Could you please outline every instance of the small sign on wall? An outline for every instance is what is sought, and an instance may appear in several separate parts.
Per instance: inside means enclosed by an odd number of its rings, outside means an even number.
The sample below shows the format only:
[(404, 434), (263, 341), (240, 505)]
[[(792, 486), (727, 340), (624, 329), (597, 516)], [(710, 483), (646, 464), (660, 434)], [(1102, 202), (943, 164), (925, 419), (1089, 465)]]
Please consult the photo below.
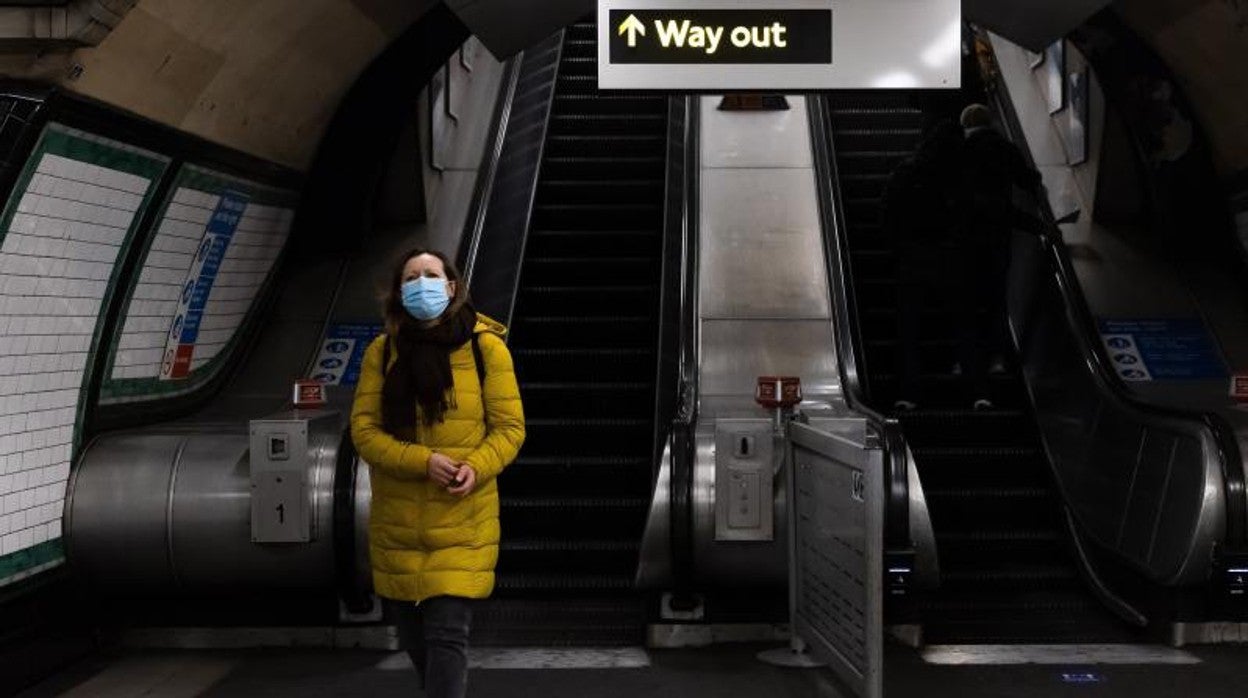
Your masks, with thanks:
[(232, 238), (248, 205), (248, 197), (241, 192), (227, 191), (222, 193), (216, 207), (207, 223), (195, 256), (188, 271), (167, 338), (165, 353), (159, 376), (161, 380), (183, 379), (190, 374), (193, 355), (209, 296)]
[(354, 386), (358, 381), (364, 351), (372, 340), (382, 333), (382, 325), (374, 323), (337, 323), (329, 326), (313, 369), (309, 375), (312, 379), (324, 384)]
[(1173, 318), (1169, 319), (1103, 319), (1099, 321), (1102, 341), (1111, 364), (1118, 377), (1127, 382), (1166, 380), (1188, 380), (1221, 379), (1227, 376), (1225, 364), (1201, 320), (1191, 318)]

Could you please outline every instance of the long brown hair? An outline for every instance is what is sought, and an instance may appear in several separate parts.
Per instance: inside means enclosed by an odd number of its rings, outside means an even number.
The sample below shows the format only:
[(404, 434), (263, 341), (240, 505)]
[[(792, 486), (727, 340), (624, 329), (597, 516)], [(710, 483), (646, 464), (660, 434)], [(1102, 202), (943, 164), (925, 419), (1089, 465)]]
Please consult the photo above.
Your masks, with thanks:
[[(420, 407), (423, 422), (428, 426), (443, 420), (445, 413), (453, 404), (453, 377), (450, 364), (450, 352), (470, 340), (477, 314), (470, 304), (468, 292), (455, 265), (441, 252), (418, 248), (406, 252), (397, 259), (382, 300), (387, 339), (396, 354), (393, 366), (386, 370), (382, 393), (382, 420), (385, 431), (401, 438), (414, 438), (416, 407)], [(403, 306), (401, 289), (404, 269), (412, 258), (427, 254), (442, 261), (448, 283), (456, 281), (456, 291), (444, 313), (438, 318), (426, 321), (416, 320)]]

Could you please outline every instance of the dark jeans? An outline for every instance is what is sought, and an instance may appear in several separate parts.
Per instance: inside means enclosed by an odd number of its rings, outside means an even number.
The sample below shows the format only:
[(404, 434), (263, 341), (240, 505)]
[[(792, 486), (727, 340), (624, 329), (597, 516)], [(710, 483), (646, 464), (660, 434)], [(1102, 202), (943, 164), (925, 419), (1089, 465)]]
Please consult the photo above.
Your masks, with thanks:
[(417, 604), (411, 602), (386, 600), (394, 615), (402, 648), (407, 651), (421, 681), (421, 685), (429, 698), (462, 698), (466, 695), (468, 666), (467, 652), (472, 616), (472, 600), (459, 597), (441, 596), (428, 599)]
[(897, 398), (920, 402), (933, 396), (923, 394), (921, 378), (921, 341), (923, 337), (923, 311), (946, 306), (956, 300), (948, 292), (952, 284), (958, 283), (959, 273), (951, 265), (956, 266), (956, 258), (948, 250), (933, 244), (923, 244), (906, 241), (898, 245), (897, 314), (897, 344), (894, 355), (898, 386)]
[(1006, 289), (1011, 250), (1006, 246), (995, 244), (967, 244), (946, 248), (928, 244), (904, 243), (898, 246), (897, 339), (894, 368), (898, 376), (898, 398), (921, 403), (941, 396), (923, 394), (920, 341), (924, 338), (924, 310), (944, 310), (955, 325), (953, 335), (956, 342), (955, 357), (962, 369), (965, 388), (973, 399), (990, 396), (989, 365), (994, 356), (1008, 354), (1008, 321), (1006, 313)]
[(960, 320), (959, 352), (966, 380), (974, 398), (987, 398), (990, 392), (989, 363), (993, 357), (1005, 358), (1010, 343), (1007, 307), (1008, 274), (1010, 263), (1009, 230), (991, 230), (982, 234), (981, 240), (991, 240), (968, 249), (966, 256), (971, 273), (964, 275), (963, 297), (959, 305), (964, 314)]

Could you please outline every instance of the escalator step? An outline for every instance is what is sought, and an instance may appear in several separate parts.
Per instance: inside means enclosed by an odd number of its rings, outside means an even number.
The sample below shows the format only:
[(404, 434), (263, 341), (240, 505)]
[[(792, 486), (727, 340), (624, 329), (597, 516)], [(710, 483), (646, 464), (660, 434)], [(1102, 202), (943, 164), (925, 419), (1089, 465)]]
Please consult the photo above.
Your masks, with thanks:
[(665, 98), (633, 93), (601, 93), (593, 94), (555, 93), (554, 102), (557, 113), (571, 115), (626, 115), (642, 113), (661, 113), (666, 110)]
[(951, 587), (965, 587), (989, 585), (993, 588), (1035, 588), (1040, 585), (1050, 585), (1055, 588), (1066, 586), (1077, 586), (1079, 579), (1076, 569), (1067, 565), (1047, 564), (1006, 564), (973, 568), (967, 567), (951, 570), (942, 570), (942, 584)]
[(584, 178), (611, 181), (615, 178), (636, 178), (650, 176), (662, 171), (665, 160), (662, 156), (633, 156), (619, 157), (568, 155), (569, 156), (549, 157), (543, 159), (543, 172), (548, 176), (558, 178)]
[(954, 448), (946, 449), (930, 449), (914, 448), (914, 456), (925, 486), (938, 490), (965, 487), (1049, 487), (1049, 474), (1041, 456), (1037, 453), (1021, 454), (993, 453), (991, 449)]
[(633, 258), (648, 257), (659, 253), (660, 235), (657, 229), (652, 230), (536, 230), (529, 233), (528, 251), (536, 258), (573, 257), (584, 260), (600, 258), (609, 261), (620, 257)]
[(851, 172), (858, 174), (873, 174), (890, 175), (913, 152), (906, 148), (891, 150), (869, 149), (849, 150), (845, 149), (843, 144), (838, 143), (838, 160), (844, 161), (843, 174)]
[(644, 642), (645, 628), (641, 602), (637, 600), (570, 597), (551, 599), (525, 599), (503, 598), (496, 592), (496, 597), (478, 602), (474, 609), (472, 640), (473, 646), (529, 646), (550, 647), (583, 646), (603, 647), (638, 646)]
[(916, 447), (911, 449), (916, 458), (929, 459), (941, 458), (946, 459), (991, 459), (998, 460), (1002, 459), (1035, 458), (1041, 454), (1037, 448), (1029, 446), (1010, 446), (1002, 447), (978, 446), (958, 447)]
[(971, 570), (982, 571), (986, 566), (984, 560), (991, 560), (993, 570), (1016, 565), (1066, 567), (1069, 553), (1058, 531), (1010, 531), (974, 538), (948, 540), (958, 534), (947, 534), (936, 542), (943, 584), (952, 584), (960, 572)]
[(637, 157), (662, 155), (666, 146), (666, 135), (585, 134), (574, 135), (551, 135), (547, 138), (546, 151), (553, 157), (569, 156), (594, 157), (637, 156)]
[(939, 544), (950, 547), (960, 546), (974, 547), (1028, 543), (1045, 543), (1054, 544), (1062, 542), (1062, 537), (1057, 530), (1032, 528), (1003, 530), (982, 528), (965, 531), (950, 531), (939, 534), (937, 538)]
[(1032, 486), (977, 486), (973, 484), (963, 487), (925, 488), (924, 495), (934, 520), (939, 520), (941, 529), (954, 530), (983, 527), (995, 521), (1041, 521), (1049, 518), (1055, 521), (1058, 510), (1051, 493), (1047, 488)]
[(564, 94), (591, 94), (597, 92), (598, 78), (596, 74), (584, 75), (586, 74), (569, 74), (561, 69), (557, 84), (557, 89)]
[(971, 419), (978, 421), (986, 421), (999, 422), (1007, 420), (1028, 420), (1028, 415), (1021, 410), (1000, 409), (989, 411), (977, 411), (969, 409), (921, 409), (906, 413), (904, 418), (907, 423), (948, 423)]
[(834, 107), (831, 111), (831, 121), (837, 129), (876, 129), (921, 128), (925, 119), (923, 111), (908, 107), (885, 106), (871, 107), (856, 107)]
[(841, 190), (842, 198), (846, 200), (853, 199), (870, 199), (881, 202), (890, 176), (885, 173), (861, 173), (859, 174), (847, 175), (840, 177)]
[[(624, 376), (654, 374), (656, 355), (651, 349), (626, 349), (602, 348), (574, 349), (570, 348), (538, 349), (514, 348), (512, 352), (518, 376), (522, 382), (550, 380), (589, 380), (602, 378), (604, 374)], [(604, 370), (604, 366), (610, 366), (609, 372)]]
[(588, 75), (597, 75), (597, 61), (596, 57), (580, 57), (567, 54), (561, 57), (560, 66), (560, 72), (565, 74)]
[(582, 179), (568, 180), (559, 180), (547, 179), (542, 181), (539, 192), (543, 195), (550, 196), (561, 202), (599, 203), (614, 203), (626, 200), (653, 205), (662, 205), (664, 194), (664, 181), (660, 178), (641, 179), (587, 180)]
[(1023, 410), (1005, 407), (992, 410), (978, 411), (963, 408), (951, 409), (921, 409), (906, 413), (900, 417), (908, 435), (913, 434), (916, 443), (932, 447), (963, 445), (970, 443), (983, 446), (1015, 446), (1021, 443), (1035, 443), (1037, 435), (1034, 424)]
[(597, 31), (597, 25), (593, 22), (580, 22), (568, 25), (565, 29), (565, 42), (571, 40), (590, 40), (596, 43)]
[(883, 207), (881, 198), (858, 198), (854, 199), (844, 199), (843, 203), (845, 214), (848, 220), (877, 221), (881, 220), (883, 213)]
[(584, 593), (590, 591), (619, 593), (632, 590), (634, 578), (633, 574), (599, 575), (552, 575), (530, 574), (509, 574), (498, 576), (496, 587), (503, 594), (520, 590), (528, 592), (546, 592), (551, 594)]
[(898, 129), (853, 129), (837, 130), (833, 133), (838, 147), (848, 151), (898, 151), (903, 150), (910, 151), (916, 146), (921, 135), (921, 130), (916, 128), (900, 128)]
[(837, 90), (823, 93), (829, 105), (833, 110), (848, 108), (922, 108), (921, 98), (915, 94), (907, 91), (881, 90), (871, 91), (849, 90)]
[[(507, 570), (508, 575), (542, 575), (561, 568), (571, 556), (577, 558), (579, 570), (582, 574), (607, 575), (631, 579), (637, 568), (640, 542), (635, 539), (513, 538), (505, 537), (500, 546), (499, 566)], [(575, 582), (576, 576), (569, 581)]]
[(505, 536), (524, 538), (545, 538), (564, 540), (612, 538), (619, 539), (629, 538), (640, 540), (644, 528), (649, 501), (649, 497), (605, 497), (597, 498), (566, 496), (559, 497), (548, 494), (522, 497), (508, 495), (504, 490), (500, 499), (500, 521)]
[(667, 118), (663, 115), (643, 113), (610, 113), (608, 114), (564, 114), (552, 116), (549, 127), (551, 133), (574, 135), (592, 133), (614, 134), (635, 133), (664, 135)]
[(620, 314), (601, 316), (583, 315), (522, 315), (518, 313), (512, 327), (513, 345), (522, 348), (539, 348), (596, 349), (607, 348), (652, 350), (654, 345), (654, 317), (650, 315), (630, 315)]
[(533, 214), (533, 225), (552, 230), (565, 229), (579, 229), (595, 224), (606, 229), (633, 229), (646, 226), (661, 226), (663, 218), (663, 207), (661, 203), (545, 203), (535, 206)]
[(642, 308), (648, 309), (653, 308), (657, 300), (657, 290), (652, 286), (646, 285), (582, 286), (521, 286), (517, 302), (527, 312), (535, 312), (539, 310), (544, 314), (559, 315), (578, 315), (588, 316), (592, 313), (611, 314)]
[(526, 454), (540, 457), (563, 456), (592, 456), (606, 454), (625, 457), (650, 456), (654, 435), (651, 421), (647, 419), (602, 418), (596, 419), (550, 418), (535, 418), (526, 420), (526, 442), (524, 448)]
[(597, 380), (581, 382), (539, 383), (527, 382), (520, 388), (527, 418), (554, 417), (568, 412), (572, 405), (581, 416), (612, 418), (640, 414), (653, 407), (654, 387), (651, 382), (609, 382), (601, 375)]
[(540, 279), (555, 279), (562, 283), (619, 285), (640, 280), (657, 281), (661, 267), (655, 257), (628, 257), (620, 256), (599, 258), (534, 256), (530, 258), (526, 265), (526, 272)]
[(587, 457), (553, 456), (538, 457), (522, 456), (500, 475), (500, 486), (508, 497), (547, 497), (556, 490), (567, 490), (570, 497), (600, 499), (613, 497), (644, 498), (651, 494), (652, 459), (648, 457), (591, 456)]

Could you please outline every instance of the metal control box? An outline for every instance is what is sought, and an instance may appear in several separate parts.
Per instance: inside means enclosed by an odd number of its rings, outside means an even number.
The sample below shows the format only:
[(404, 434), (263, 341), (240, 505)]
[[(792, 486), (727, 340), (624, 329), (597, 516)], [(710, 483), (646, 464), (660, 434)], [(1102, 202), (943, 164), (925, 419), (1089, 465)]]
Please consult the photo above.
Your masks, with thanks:
[(720, 541), (770, 541), (774, 539), (773, 505), (774, 501), (774, 475), (777, 466), (772, 421), (768, 419), (742, 419), (716, 419), (715, 482), (715, 540)]
[(309, 445), (310, 418), (297, 413), (250, 421), (251, 529), (252, 543), (277, 543), (308, 542), (312, 539), (311, 522), (312, 507), (309, 499), (308, 476), (312, 462)]

